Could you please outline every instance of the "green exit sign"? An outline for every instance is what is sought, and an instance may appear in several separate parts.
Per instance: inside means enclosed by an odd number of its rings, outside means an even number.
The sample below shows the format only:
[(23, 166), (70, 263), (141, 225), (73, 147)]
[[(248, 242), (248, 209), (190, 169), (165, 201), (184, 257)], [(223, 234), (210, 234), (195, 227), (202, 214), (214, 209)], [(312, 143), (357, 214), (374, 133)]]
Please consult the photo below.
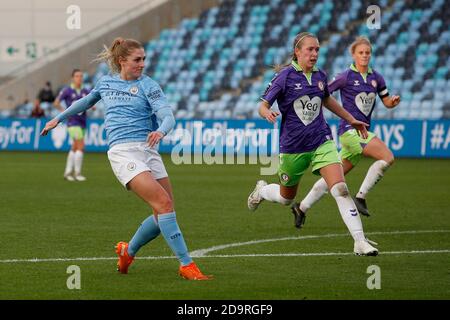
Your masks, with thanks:
[(9, 46), (6, 50), (7, 54), (10, 56), (12, 56), (19, 52), (19, 49), (12, 46)]

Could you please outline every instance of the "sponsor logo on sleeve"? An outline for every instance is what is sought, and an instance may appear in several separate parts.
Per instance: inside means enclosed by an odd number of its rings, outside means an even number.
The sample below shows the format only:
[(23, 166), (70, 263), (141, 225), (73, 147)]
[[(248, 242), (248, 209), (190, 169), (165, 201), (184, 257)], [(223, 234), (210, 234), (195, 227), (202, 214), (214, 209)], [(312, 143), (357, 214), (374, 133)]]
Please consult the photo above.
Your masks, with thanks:
[(148, 97), (150, 101), (154, 101), (160, 99), (162, 97), (162, 93), (161, 90), (156, 90), (151, 92), (146, 96)]

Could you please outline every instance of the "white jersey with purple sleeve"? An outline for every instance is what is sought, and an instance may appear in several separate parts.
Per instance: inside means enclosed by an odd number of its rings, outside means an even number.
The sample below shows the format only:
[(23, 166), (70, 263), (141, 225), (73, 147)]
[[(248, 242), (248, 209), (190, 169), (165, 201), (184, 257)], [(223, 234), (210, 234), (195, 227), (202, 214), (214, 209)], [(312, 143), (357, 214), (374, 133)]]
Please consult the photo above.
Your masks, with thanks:
[(329, 96), (326, 74), (315, 67), (309, 77), (305, 74), (297, 63), (293, 60), (292, 64), (281, 70), (272, 80), (266, 90), (261, 99), (272, 105), (276, 100), (282, 116), (279, 144), (280, 153), (286, 153), (290, 154), (308, 152), (316, 149), (327, 140), (332, 140), (332, 136), (331, 131), (323, 115), (322, 106), (324, 98)]
[[(371, 116), (375, 106), (376, 95), (378, 94), (381, 98), (385, 97), (389, 95), (384, 78), (377, 72), (369, 68), (366, 76), (360, 73), (352, 63), (350, 68), (339, 74), (329, 84), (330, 93), (339, 90), (343, 107), (356, 119), (364, 122), (370, 124), (371, 120)], [(345, 132), (354, 128), (349, 123), (340, 118), (338, 134), (341, 135)]]

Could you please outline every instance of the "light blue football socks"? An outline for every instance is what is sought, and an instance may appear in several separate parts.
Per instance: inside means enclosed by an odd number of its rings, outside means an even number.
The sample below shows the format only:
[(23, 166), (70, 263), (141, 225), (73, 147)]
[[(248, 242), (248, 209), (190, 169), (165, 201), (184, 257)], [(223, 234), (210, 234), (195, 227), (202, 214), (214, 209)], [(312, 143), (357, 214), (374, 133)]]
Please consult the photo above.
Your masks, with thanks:
[(182, 234), (176, 220), (176, 212), (169, 212), (171, 213), (159, 214), (158, 217), (159, 227), (166, 241), (183, 266), (190, 264), (192, 261)]
[(129, 243), (128, 250), (128, 255), (135, 256), (139, 249), (146, 244), (158, 236), (161, 232), (155, 217), (156, 216), (152, 215), (145, 220), (144, 220)]
[(158, 215), (158, 221), (156, 221), (156, 217), (153, 215), (144, 220), (129, 243), (128, 250), (128, 255), (135, 256), (139, 249), (146, 244), (157, 237), (161, 233), (162, 233), (166, 241), (183, 266), (190, 264), (192, 261), (182, 234), (176, 220), (176, 212), (172, 212)]

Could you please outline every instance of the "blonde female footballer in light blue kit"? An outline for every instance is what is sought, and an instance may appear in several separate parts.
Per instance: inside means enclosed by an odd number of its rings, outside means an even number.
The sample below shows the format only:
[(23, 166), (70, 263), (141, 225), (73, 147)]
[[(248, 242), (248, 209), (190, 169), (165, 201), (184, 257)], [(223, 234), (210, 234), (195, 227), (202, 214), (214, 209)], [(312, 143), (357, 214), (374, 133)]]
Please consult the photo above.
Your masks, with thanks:
[(119, 257), (117, 270), (121, 273), (126, 273), (139, 249), (162, 233), (166, 241), (180, 262), (179, 275), (188, 280), (207, 280), (212, 277), (203, 274), (192, 260), (177, 222), (173, 204), (172, 188), (164, 165), (156, 147), (162, 138), (174, 127), (175, 119), (164, 94), (159, 85), (149, 77), (142, 74), (144, 67), (145, 52), (142, 45), (137, 40), (116, 38), (110, 48), (106, 48), (99, 56), (99, 60), (107, 60), (113, 73), (102, 77), (91, 92), (83, 98), (75, 102), (66, 110), (47, 123), (41, 134), (45, 135), (67, 117), (84, 111), (102, 99), (105, 106), (105, 128), (109, 146), (108, 157), (114, 173), (119, 181), (128, 189), (133, 191), (153, 209), (154, 213), (143, 222), (129, 242), (119, 242), (115, 249)]

